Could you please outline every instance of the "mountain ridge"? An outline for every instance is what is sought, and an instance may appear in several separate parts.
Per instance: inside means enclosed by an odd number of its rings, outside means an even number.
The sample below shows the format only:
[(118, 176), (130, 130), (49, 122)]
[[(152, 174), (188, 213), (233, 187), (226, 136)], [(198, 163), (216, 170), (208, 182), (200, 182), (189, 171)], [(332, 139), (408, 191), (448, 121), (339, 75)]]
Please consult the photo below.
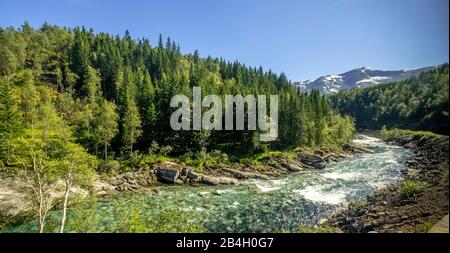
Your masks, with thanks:
[(314, 80), (309, 80), (298, 82), (294, 82), (294, 85), (298, 86), (303, 92), (309, 92), (314, 89), (318, 90), (323, 94), (331, 94), (336, 93), (340, 90), (345, 89), (350, 89), (358, 87), (368, 87), (379, 84), (399, 81), (418, 76), (422, 73), (437, 68), (443, 64), (431, 66), (413, 69), (395, 70), (379, 70), (368, 67), (364, 67), (356, 68), (340, 74), (331, 74), (322, 76)]

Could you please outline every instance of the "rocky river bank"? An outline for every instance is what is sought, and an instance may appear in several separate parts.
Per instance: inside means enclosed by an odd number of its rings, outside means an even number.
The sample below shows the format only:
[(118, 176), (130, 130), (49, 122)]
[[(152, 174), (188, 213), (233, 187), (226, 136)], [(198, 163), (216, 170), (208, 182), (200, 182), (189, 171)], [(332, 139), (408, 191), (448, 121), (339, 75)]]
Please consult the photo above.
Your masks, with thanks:
[[(164, 184), (197, 186), (202, 185), (235, 185), (247, 180), (252, 180), (256, 179), (263, 180), (275, 179), (293, 172), (297, 172), (305, 170), (319, 170), (325, 168), (327, 163), (334, 162), (350, 157), (356, 153), (366, 153), (371, 151), (361, 146), (350, 144), (342, 146), (342, 151), (337, 152), (326, 149), (319, 149), (312, 151), (300, 151), (295, 153), (295, 158), (282, 155), (275, 155), (262, 159), (261, 164), (255, 165), (237, 163), (205, 165), (202, 174), (196, 168), (172, 162), (167, 162), (152, 164), (134, 171), (122, 173), (118, 175), (99, 175), (89, 191), (75, 188), (71, 190), (78, 199), (90, 195), (101, 197), (121, 192), (137, 192)], [(27, 186), (21, 179), (8, 176), (0, 176), (0, 220), (13, 220), (26, 216), (30, 208), (30, 204), (26, 196)]]
[(96, 194), (105, 195), (111, 190), (120, 191), (136, 191), (143, 187), (147, 187), (160, 184), (168, 184), (181, 185), (185, 184), (196, 186), (201, 184), (214, 186), (215, 185), (234, 185), (238, 184), (244, 180), (255, 179), (265, 180), (274, 179), (293, 172), (297, 172), (305, 170), (324, 169), (329, 162), (336, 162), (342, 159), (350, 157), (354, 154), (359, 153), (371, 153), (372, 151), (359, 145), (351, 144), (344, 144), (340, 152), (336, 152), (329, 150), (319, 149), (307, 152), (302, 151), (296, 152), (295, 157), (289, 157), (281, 155), (276, 155), (262, 159), (261, 164), (256, 165), (236, 163), (228, 164), (217, 164), (205, 165), (203, 171), (200, 173), (197, 168), (192, 167), (173, 162), (167, 162), (154, 164), (145, 169), (135, 172), (127, 172), (114, 177), (105, 179), (95, 185)]
[[(406, 162), (407, 167), (403, 170), (405, 181), (378, 191), (368, 196), (366, 200), (350, 204), (346, 209), (339, 212), (329, 219), (326, 224), (337, 228), (344, 232), (352, 233), (359, 232), (425, 232), (430, 229), (432, 225), (449, 213), (448, 199), (449, 183), (449, 136), (414, 134), (408, 134), (400, 137), (390, 138), (392, 143), (414, 150), (415, 155)], [(407, 182), (415, 182), (424, 188), (412, 197), (405, 198), (402, 194), (405, 190), (405, 182)]]

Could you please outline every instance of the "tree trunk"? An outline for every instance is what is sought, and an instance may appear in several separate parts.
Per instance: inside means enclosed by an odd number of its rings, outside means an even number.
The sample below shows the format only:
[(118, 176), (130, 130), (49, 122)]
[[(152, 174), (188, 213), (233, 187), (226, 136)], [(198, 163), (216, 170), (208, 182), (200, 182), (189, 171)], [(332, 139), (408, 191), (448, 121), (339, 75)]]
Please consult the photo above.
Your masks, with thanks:
[(44, 231), (45, 221), (43, 217), (42, 210), (42, 204), (40, 204), (39, 211), (39, 233), (43, 233)]
[(39, 197), (38, 195), (39, 203), (39, 233), (43, 233), (44, 232), (45, 220), (44, 213), (43, 215), (44, 209), (44, 202), (43, 204), (44, 199), (42, 191), (42, 184), (39, 175), (38, 176), (38, 177)]
[(131, 131), (131, 135), (130, 138), (131, 136), (130, 141), (130, 157), (133, 152), (133, 130)]
[(104, 148), (105, 152), (105, 162), (107, 162), (107, 142), (105, 142), (105, 150)]
[(60, 233), (62, 233), (64, 232), (64, 228), (66, 219), (67, 209), (68, 200), (70, 189), (70, 179), (67, 179), (66, 182), (65, 192), (64, 197), (63, 208), (63, 212), (61, 220), (60, 231)]

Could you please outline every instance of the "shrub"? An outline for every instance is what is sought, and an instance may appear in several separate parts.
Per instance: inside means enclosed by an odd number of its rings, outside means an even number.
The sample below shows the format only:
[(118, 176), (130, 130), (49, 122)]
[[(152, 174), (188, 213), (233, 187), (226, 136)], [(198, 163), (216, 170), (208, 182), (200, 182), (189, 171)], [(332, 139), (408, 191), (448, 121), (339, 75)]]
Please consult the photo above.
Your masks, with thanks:
[(385, 140), (389, 141), (397, 139), (404, 140), (409, 140), (414, 137), (437, 137), (440, 135), (427, 131), (418, 131), (402, 129), (398, 129), (396, 128), (388, 130), (386, 127), (383, 127), (380, 132), (381, 138)]
[(172, 153), (173, 148), (169, 145), (168, 146), (164, 146), (160, 148), (159, 153), (159, 155), (163, 156), (167, 156), (171, 151)]
[(426, 221), (426, 222), (423, 223), (423, 229), (426, 233), (427, 232), (432, 229), (432, 228), (434, 225), (434, 223)]
[(404, 199), (409, 199), (414, 198), (421, 193), (426, 189), (426, 185), (422, 183), (417, 182), (408, 180), (403, 183), (401, 188), (400, 189), (399, 193), (401, 198)]
[(197, 167), (197, 168), (199, 172), (203, 172), (204, 166), (209, 166), (214, 164), (227, 163), (229, 162), (229, 158), (228, 155), (218, 150), (214, 150), (208, 153), (206, 149), (204, 147), (203, 149), (199, 151), (194, 153), (192, 152), (188, 152), (183, 155), (179, 157), (183, 164), (189, 165), (192, 166)]
[(118, 172), (119, 172), (121, 166), (120, 165), (119, 161), (115, 160), (108, 160), (107, 162), (103, 162), (99, 167), (99, 171), (105, 173), (115, 174)]

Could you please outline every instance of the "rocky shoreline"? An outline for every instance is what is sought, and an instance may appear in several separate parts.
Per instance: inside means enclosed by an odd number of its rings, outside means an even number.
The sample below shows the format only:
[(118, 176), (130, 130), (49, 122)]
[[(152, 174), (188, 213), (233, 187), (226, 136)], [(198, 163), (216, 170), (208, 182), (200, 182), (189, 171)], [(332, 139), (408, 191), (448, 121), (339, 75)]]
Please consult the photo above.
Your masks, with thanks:
[[(405, 181), (387, 188), (378, 191), (370, 195), (365, 201), (353, 203), (337, 213), (324, 224), (333, 227), (347, 233), (361, 233), (380, 232), (384, 233), (417, 232), (426, 232), (437, 222), (449, 212), (448, 195), (449, 187), (449, 137), (445, 136), (414, 134), (409, 134), (403, 136), (390, 139), (392, 143), (414, 150), (414, 156), (406, 162), (406, 167), (404, 171)], [(404, 198), (401, 193), (406, 181), (413, 181), (425, 185), (425, 189), (412, 198)]]
[(198, 172), (196, 168), (172, 162), (166, 162), (154, 164), (145, 169), (135, 172), (127, 172), (112, 178), (105, 179), (97, 183), (94, 187), (97, 194), (102, 195), (107, 194), (110, 190), (121, 191), (135, 191), (141, 188), (162, 184), (184, 185), (183, 184), (196, 186), (201, 184), (213, 186), (216, 185), (234, 185), (238, 184), (244, 180), (253, 179), (258, 179), (265, 180), (274, 179), (295, 172), (312, 169), (324, 169), (328, 163), (337, 162), (341, 159), (347, 158), (357, 153), (371, 153), (372, 151), (356, 144), (344, 144), (340, 152), (319, 149), (314, 151), (307, 152), (301, 151), (297, 152), (295, 158), (291, 158), (281, 155), (276, 155), (263, 159), (262, 164), (258, 166), (238, 163), (228, 164), (219, 164), (205, 165), (202, 173)]

